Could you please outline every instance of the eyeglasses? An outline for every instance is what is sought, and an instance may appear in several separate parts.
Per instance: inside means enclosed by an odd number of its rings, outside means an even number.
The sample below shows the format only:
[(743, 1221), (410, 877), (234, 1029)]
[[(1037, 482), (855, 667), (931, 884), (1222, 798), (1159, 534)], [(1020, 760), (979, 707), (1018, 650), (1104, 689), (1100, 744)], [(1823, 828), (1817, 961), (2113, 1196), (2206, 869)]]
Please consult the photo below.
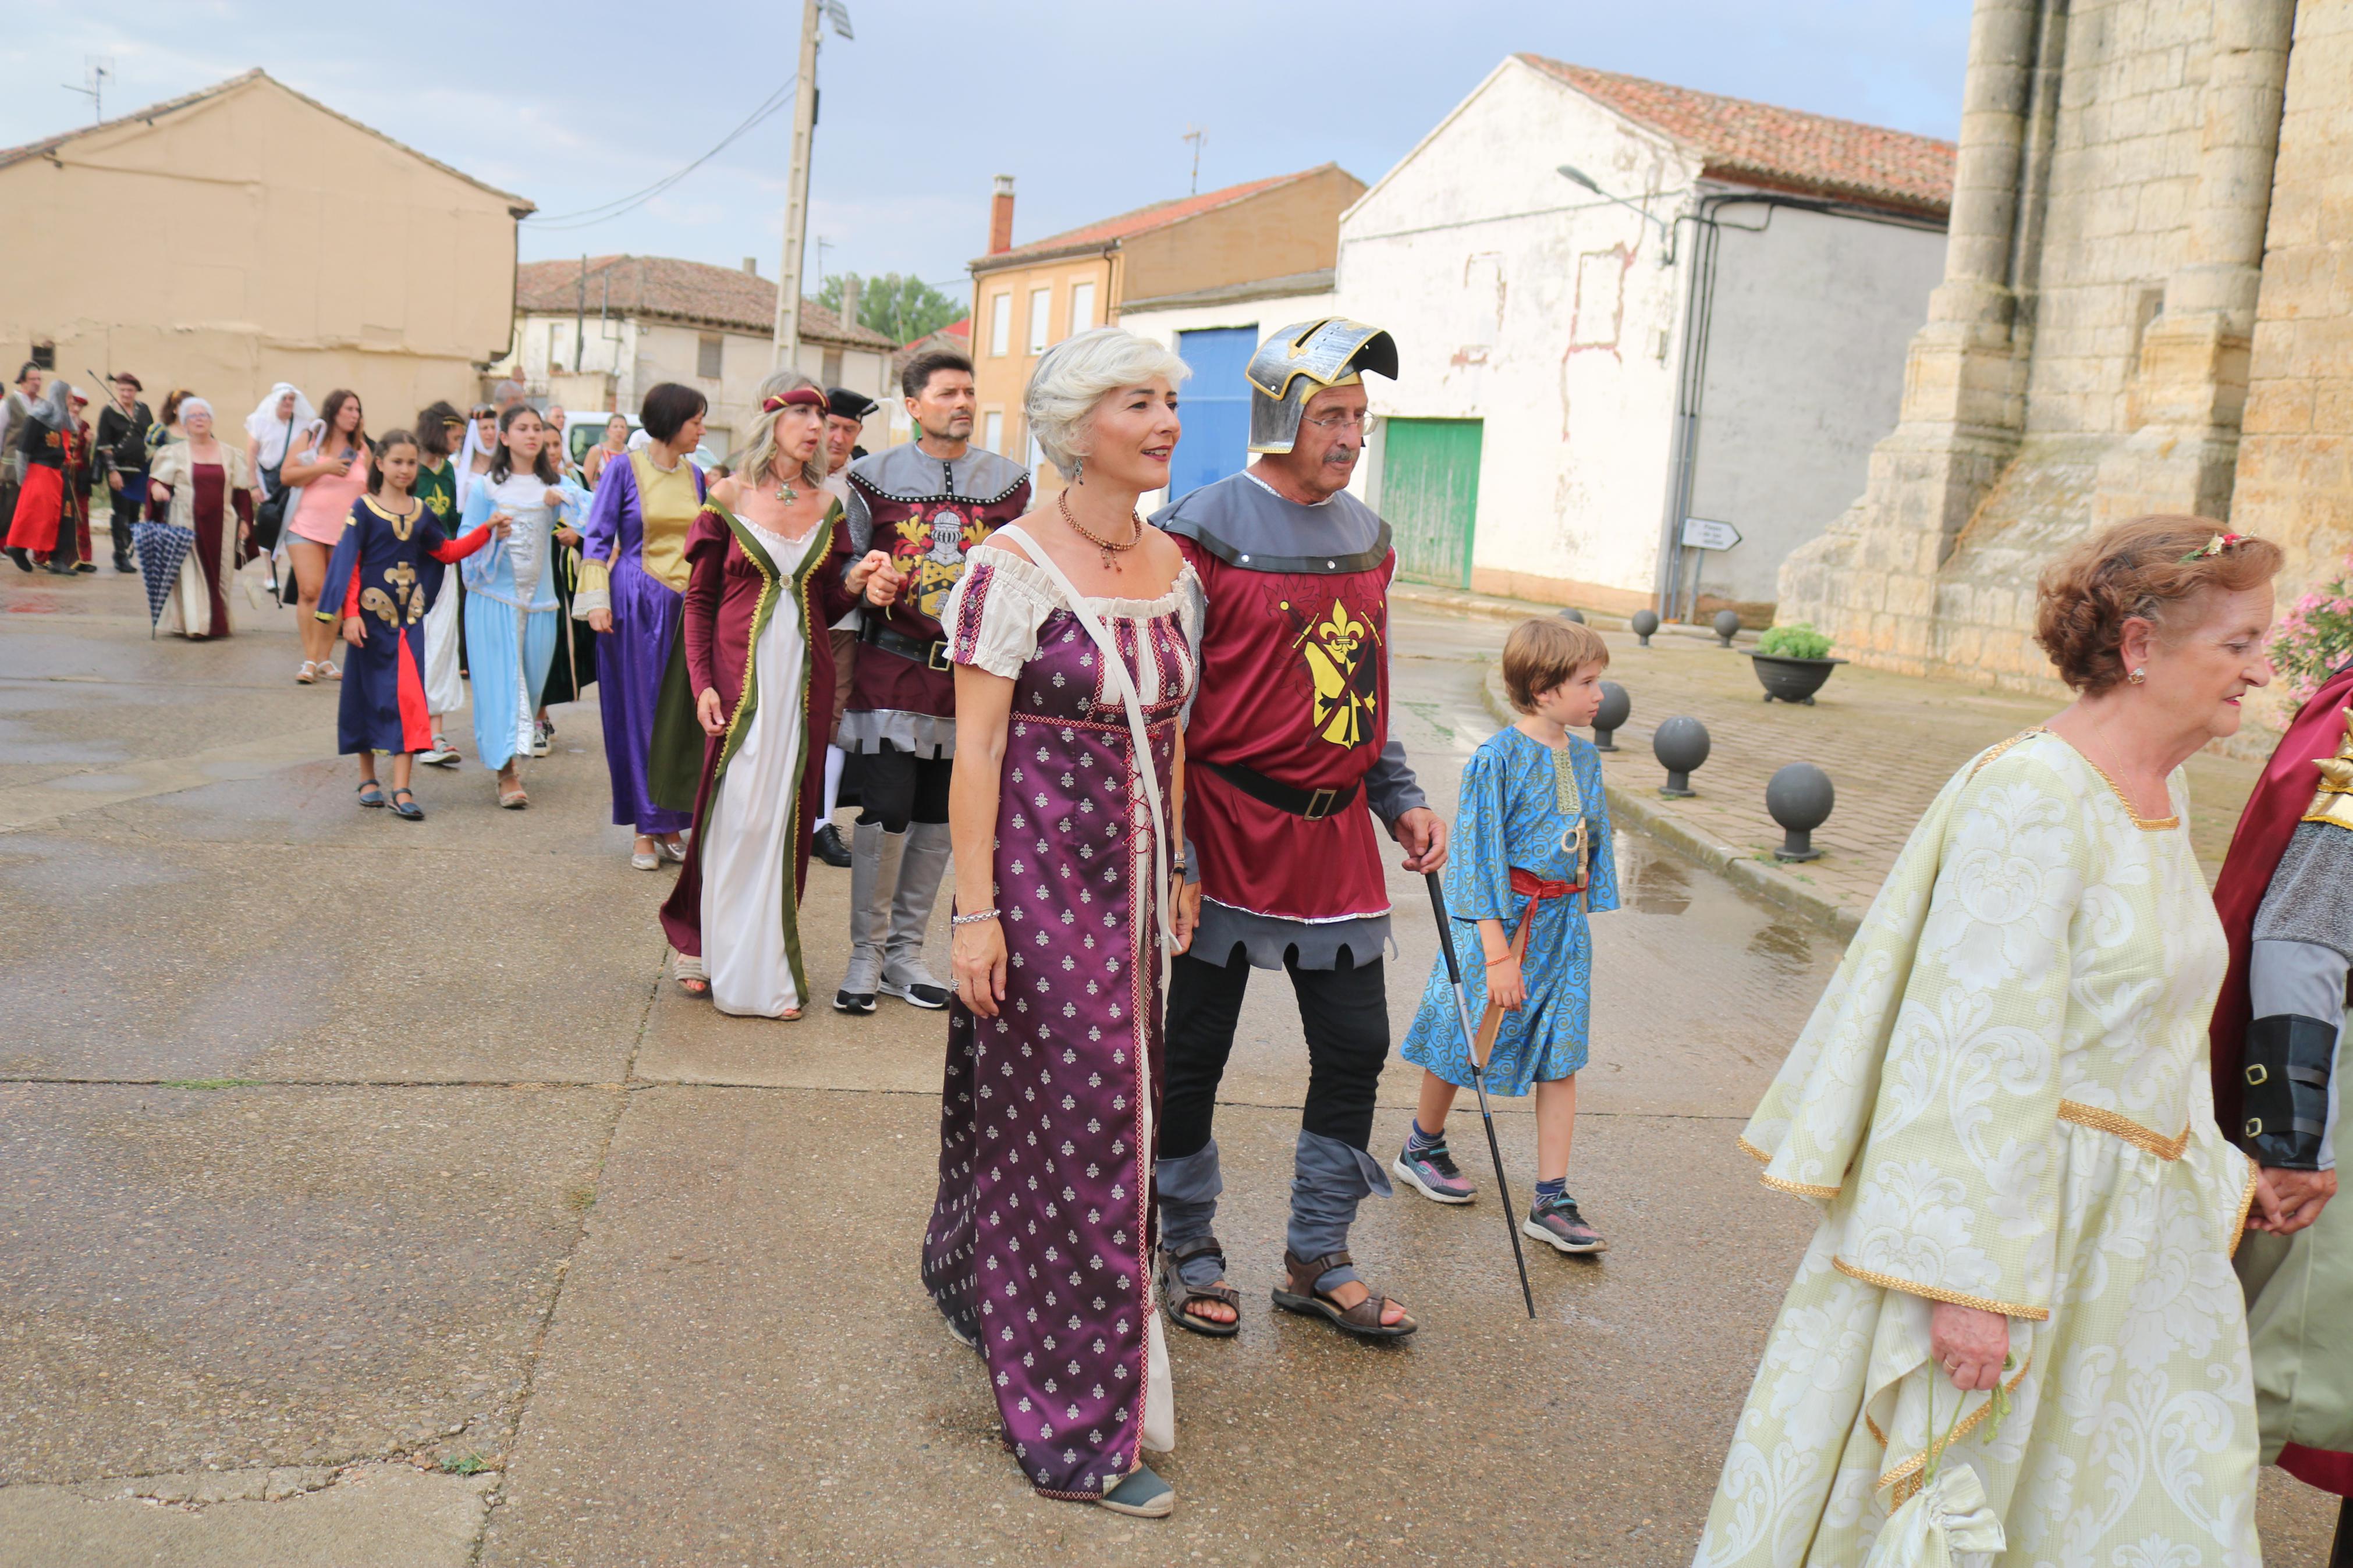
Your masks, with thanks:
[(1352, 427), (1368, 435), (1376, 427), (1377, 416), (1367, 410), (1355, 413), (1341, 411), (1305, 420), (1305, 424), (1326, 433)]

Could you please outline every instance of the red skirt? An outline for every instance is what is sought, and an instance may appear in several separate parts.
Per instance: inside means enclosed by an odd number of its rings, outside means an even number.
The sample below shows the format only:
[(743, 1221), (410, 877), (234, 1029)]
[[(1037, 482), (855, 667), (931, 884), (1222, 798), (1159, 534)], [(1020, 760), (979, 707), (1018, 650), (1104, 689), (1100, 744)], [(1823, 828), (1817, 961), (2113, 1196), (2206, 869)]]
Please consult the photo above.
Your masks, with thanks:
[(56, 548), (63, 509), (64, 487), (61, 470), (43, 465), (27, 463), (5, 547), (47, 552)]

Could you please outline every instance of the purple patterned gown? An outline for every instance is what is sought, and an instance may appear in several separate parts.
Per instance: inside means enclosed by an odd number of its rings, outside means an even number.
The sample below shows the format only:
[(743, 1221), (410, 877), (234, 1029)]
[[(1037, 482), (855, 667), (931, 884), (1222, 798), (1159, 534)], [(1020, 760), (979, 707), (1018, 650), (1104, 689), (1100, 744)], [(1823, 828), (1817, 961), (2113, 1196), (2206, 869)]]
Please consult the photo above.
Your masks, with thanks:
[[(997, 548), (976, 551), (944, 616), (953, 659), (1015, 680), (997, 822), (994, 874), (1009, 958), (1001, 1016), (986, 1020), (954, 1004), (944, 1086), (938, 1196), (923, 1245), (923, 1279), (944, 1314), (986, 1356), (1009, 1446), (1038, 1491), (1051, 1497), (1095, 1500), (1137, 1467), (1147, 1415), (1147, 1385), (1166, 1377), (1149, 1269), (1155, 1222), (1150, 1188), (1162, 1050), (1162, 990), (1150, 810), (1124, 710), (1092, 640), (1039, 568)], [(1178, 714), (1196, 680), (1198, 586), (1190, 568), (1160, 600), (1090, 600), (1121, 650), (1142, 702), (1160, 795), (1166, 804)], [(1162, 1381), (1149, 1409), (1156, 1429), (1173, 1420)]]

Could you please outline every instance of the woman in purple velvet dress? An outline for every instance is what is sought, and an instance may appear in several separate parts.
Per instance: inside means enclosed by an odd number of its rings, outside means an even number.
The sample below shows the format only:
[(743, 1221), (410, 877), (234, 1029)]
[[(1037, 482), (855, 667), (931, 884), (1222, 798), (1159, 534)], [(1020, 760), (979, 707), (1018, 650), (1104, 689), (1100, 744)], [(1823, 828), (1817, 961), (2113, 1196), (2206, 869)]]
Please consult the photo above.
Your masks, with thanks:
[(957, 880), (953, 952), (957, 983), (944, 1086), (938, 1196), (923, 1247), (923, 1279), (955, 1333), (985, 1357), (1010, 1449), (1038, 1492), (1151, 1518), (1170, 1512), (1175, 1494), (1144, 1462), (1141, 1449), (1174, 1447), (1174, 1411), (1150, 1268), (1155, 1221), (1150, 1197), (1159, 1089), (1164, 950), (1180, 951), (1190, 933), (1170, 921), (1181, 861), (1181, 712), (1196, 681), (1202, 590), (1174, 542), (1135, 513), (1139, 494), (1165, 486), (1178, 427), (1174, 387), (1186, 367), (1166, 349), (1108, 327), (1067, 340), (1041, 360), (1025, 399), (1030, 429), (1071, 486), (974, 551), (942, 616), (955, 672), (959, 738), (949, 806)]
[(691, 824), (703, 749), (679, 639), (689, 571), (684, 544), (704, 501), (705, 479), (688, 458), (701, 440), (707, 403), (701, 392), (665, 382), (649, 390), (640, 413), (649, 443), (602, 471), (583, 529), (583, 564), (572, 611), (597, 632), (597, 684), (617, 824), (635, 826), (632, 865), (648, 871), (685, 858), (679, 835)]

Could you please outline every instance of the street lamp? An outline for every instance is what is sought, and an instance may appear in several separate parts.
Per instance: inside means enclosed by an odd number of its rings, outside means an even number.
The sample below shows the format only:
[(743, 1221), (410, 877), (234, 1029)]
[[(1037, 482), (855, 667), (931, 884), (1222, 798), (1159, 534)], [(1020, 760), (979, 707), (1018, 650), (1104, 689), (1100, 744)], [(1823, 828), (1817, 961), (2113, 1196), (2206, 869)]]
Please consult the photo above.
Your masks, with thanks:
[(1587, 174), (1574, 165), (1563, 164), (1556, 168), (1558, 174), (1607, 201), (1631, 210), (1659, 229), (1666, 247), (1661, 265), (1672, 265), (1674, 258), (1674, 233), (1672, 226), (1640, 205), (1604, 190)]

